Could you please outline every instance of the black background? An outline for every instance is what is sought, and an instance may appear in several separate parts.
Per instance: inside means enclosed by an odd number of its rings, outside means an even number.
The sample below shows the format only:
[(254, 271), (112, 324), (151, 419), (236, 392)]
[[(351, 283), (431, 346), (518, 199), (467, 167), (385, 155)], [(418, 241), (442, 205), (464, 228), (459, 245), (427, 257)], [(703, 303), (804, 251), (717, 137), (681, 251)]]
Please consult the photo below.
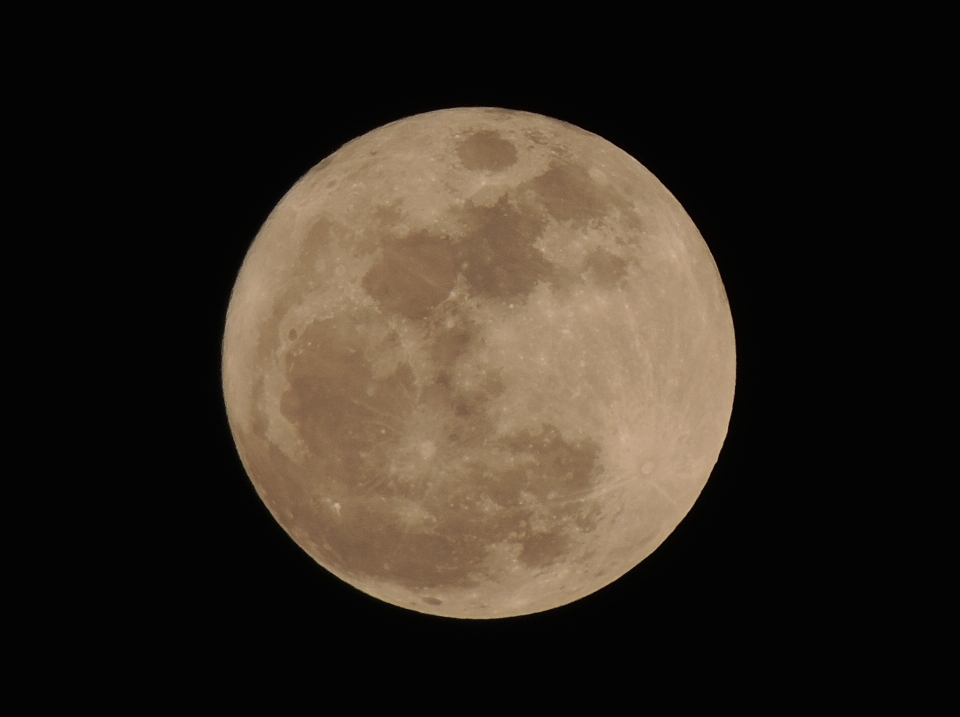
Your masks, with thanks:
[[(147, 520), (131, 519), (128, 601), (133, 639), (178, 644), (182, 655), (316, 654), (349, 646), (400, 664), (426, 659), (435, 668), (494, 648), (505, 666), (537, 660), (558, 664), (626, 651), (649, 657), (679, 650), (685, 659), (723, 660), (735, 644), (736, 654), (785, 655), (810, 641), (826, 617), (847, 609), (833, 594), (825, 555), (830, 507), (819, 502), (811, 515), (808, 495), (823, 457), (809, 450), (809, 376), (818, 362), (808, 305), (795, 292), (810, 221), (811, 183), (824, 163), (818, 150), (826, 101), (799, 77), (782, 79), (779, 92), (745, 70), (671, 74), (659, 84), (643, 73), (576, 71), (451, 74), (434, 66), (382, 68), (375, 73), (297, 75), (295, 82), (278, 74), (205, 65), (193, 72), (160, 73), (129, 110), (143, 128), (130, 161), (150, 181), (134, 190), (154, 241), (147, 262), (162, 269), (145, 293), (161, 330), (144, 342), (153, 375), (138, 377), (137, 412), (159, 421), (138, 435), (137, 449), (149, 465), (150, 485), (143, 498)], [(584, 600), (544, 613), (496, 621), (460, 621), (417, 614), (380, 602), (339, 581), (316, 564), (285, 534), (258, 498), (239, 460), (226, 419), (220, 380), (220, 349), (230, 292), (246, 251), (271, 210), (300, 176), (347, 141), (388, 122), (414, 114), (455, 106), (492, 106), (536, 112), (566, 121), (602, 136), (635, 157), (661, 180), (690, 214), (714, 255), (730, 301), (737, 339), (737, 388), (729, 432), (714, 472), (695, 506), (668, 540), (630, 573)]]
[[(313, 18), (279, 8), (181, 13), (158, 7), (124, 15), (82, 7), (12, 30), (26, 48), (9, 61), (8, 158), (21, 154), (24, 166), (11, 168), (9, 263), (11, 354), (27, 365), (8, 376), (31, 410), (8, 435), (9, 486), (33, 493), (4, 503), (14, 530), (7, 551), (25, 570), (9, 580), (11, 630), (26, 636), (10, 653), (57, 691), (51, 676), (79, 675), (86, 688), (112, 694), (135, 674), (158, 678), (139, 698), (174, 693), (188, 673), (200, 684), (231, 663), (229, 690), (242, 696), (272, 666), (296, 696), (348, 685), (354, 707), (393, 673), (404, 688), (389, 698), (428, 709), (442, 675), (498, 696), (520, 682), (545, 695), (628, 693), (634, 707), (663, 692), (675, 706), (690, 696), (649, 678), (651, 665), (678, 676), (721, 674), (740, 695), (762, 695), (773, 678), (780, 701), (844, 686), (859, 700), (856, 669), (879, 667), (866, 693), (884, 699), (907, 665), (947, 633), (937, 608), (952, 562), (936, 557), (954, 520), (930, 521), (953, 474), (931, 457), (950, 437), (941, 418), (951, 354), (941, 320), (930, 329), (927, 318), (950, 291), (952, 225), (924, 227), (924, 217), (951, 202), (946, 47), (936, 14), (838, 12), (788, 8), (781, 14), (701, 8), (669, 22), (580, 5), (571, 14), (554, 7), (524, 23), (502, 7), (455, 7), (420, 19), (405, 5), (386, 12), (358, 5), (359, 19)], [(287, 537), (257, 497), (234, 449), (221, 394), (220, 347), (230, 292), (245, 253), (272, 208), (297, 179), (343, 143), (410, 114), (457, 106), (494, 106), (542, 113), (594, 131), (636, 157), (670, 189), (692, 217), (713, 253), (729, 297), (737, 337), (737, 388), (727, 441), (703, 494), (672, 536), (630, 574), (586, 599), (546, 613), (499, 621), (463, 622), (411, 613), (370, 599), (324, 572)], [(938, 402), (938, 412), (910, 408), (909, 401)], [(21, 262), (20, 244), (39, 255)], [(614, 682), (613, 664), (629, 671)], [(700, 689), (709, 700), (724, 690)]]

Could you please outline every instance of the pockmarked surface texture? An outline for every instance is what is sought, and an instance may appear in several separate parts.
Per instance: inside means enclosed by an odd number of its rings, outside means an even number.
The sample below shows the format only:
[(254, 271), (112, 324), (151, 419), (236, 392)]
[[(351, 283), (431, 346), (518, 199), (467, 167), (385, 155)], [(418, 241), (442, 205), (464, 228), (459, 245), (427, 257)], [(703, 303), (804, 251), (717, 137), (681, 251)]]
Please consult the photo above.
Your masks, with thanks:
[(274, 209), (247, 254), (229, 305), (223, 354), (223, 383), (229, 420), (244, 467), (269, 510), (296, 542), (326, 569), (369, 595), (420, 612), (464, 618), (493, 618), (543, 611), (584, 597), (620, 577), (656, 549), (688, 512), (710, 476), (726, 434), (736, 382), (734, 331), (726, 296), (710, 250), (676, 199), (637, 161), (602, 138), (568, 124), (529, 113), (476, 108), (433, 112), (389, 124), (346, 145), (303, 177)]

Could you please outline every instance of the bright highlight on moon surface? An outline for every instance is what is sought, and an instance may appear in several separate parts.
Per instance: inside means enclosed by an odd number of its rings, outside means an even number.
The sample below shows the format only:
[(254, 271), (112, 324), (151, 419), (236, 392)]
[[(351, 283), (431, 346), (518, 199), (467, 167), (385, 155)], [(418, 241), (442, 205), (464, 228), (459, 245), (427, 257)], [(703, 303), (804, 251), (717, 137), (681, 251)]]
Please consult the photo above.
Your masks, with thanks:
[(710, 250), (679, 203), (655, 177), (628, 154), (594, 134), (542, 115), (469, 107), (418, 115), (384, 126), (345, 145), (306, 174), (279, 202), (249, 249), (230, 299), (223, 348), (223, 385), (228, 418), (242, 462), (262, 500), (293, 540), (327, 570), (371, 596), (419, 612), (459, 618), (496, 618), (544, 611), (577, 600), (618, 579), (657, 548), (691, 509), (717, 461), (731, 414), (735, 381), (734, 330), (726, 295)]

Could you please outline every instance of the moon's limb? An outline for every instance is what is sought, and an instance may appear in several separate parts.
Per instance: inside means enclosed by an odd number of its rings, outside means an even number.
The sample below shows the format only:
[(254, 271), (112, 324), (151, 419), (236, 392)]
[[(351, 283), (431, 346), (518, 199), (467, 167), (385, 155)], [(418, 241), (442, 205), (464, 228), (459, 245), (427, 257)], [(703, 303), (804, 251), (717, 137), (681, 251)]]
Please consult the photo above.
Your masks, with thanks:
[(468, 618), (509, 616), (549, 609), (592, 593), (634, 567), (666, 538), (692, 506), (718, 458), (732, 407), (735, 376), (734, 333), (725, 291), (708, 248), (677, 200), (637, 161), (604, 140), (573, 126), (528, 113), (461, 108), (397, 121), (353, 141), (306, 174), (280, 202), (251, 246), (231, 297), (224, 342), (223, 381), (229, 420), (243, 462), (262, 499), (293, 539), (324, 567), (370, 595), (422, 612)]

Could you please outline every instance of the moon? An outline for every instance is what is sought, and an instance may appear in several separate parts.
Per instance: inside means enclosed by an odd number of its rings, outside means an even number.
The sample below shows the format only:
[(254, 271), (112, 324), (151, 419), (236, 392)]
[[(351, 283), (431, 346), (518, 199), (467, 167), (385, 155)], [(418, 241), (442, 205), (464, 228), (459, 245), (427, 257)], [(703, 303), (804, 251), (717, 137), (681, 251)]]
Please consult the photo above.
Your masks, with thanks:
[(370, 596), (418, 612), (457, 618), (498, 618), (546, 611), (589, 595), (627, 573), (658, 547), (688, 513), (710, 476), (726, 435), (735, 389), (735, 339), (729, 305), (715, 261), (696, 227), (674, 196), (639, 162), (598, 135), (541, 115), (493, 108), (462, 108), (417, 115), (383, 126), (347, 144), (308, 172), (275, 207), (247, 253), (230, 300), (223, 343), (222, 376), (227, 415), (241, 460), (260, 497), (289, 536), (322, 567)]

